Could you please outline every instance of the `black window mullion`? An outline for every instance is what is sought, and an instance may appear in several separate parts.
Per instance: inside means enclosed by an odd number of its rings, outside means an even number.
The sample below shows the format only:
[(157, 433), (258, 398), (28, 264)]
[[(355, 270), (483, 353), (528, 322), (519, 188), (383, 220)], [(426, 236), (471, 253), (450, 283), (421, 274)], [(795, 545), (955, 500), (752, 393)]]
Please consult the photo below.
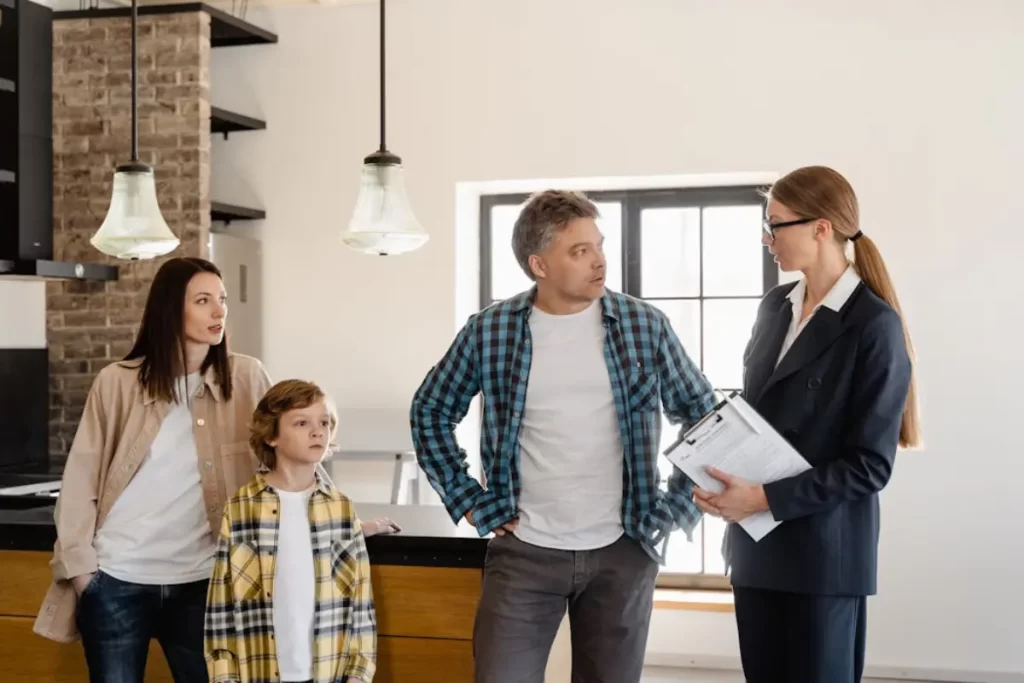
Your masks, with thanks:
[[(698, 215), (699, 219), (698, 230), (698, 249), (699, 255), (698, 280), (700, 343), (699, 366), (703, 373), (704, 367), (704, 362), (706, 341), (704, 332), (705, 328), (704, 320), (705, 310), (705, 302), (703, 281), (704, 267), (704, 238), (703, 207), (699, 207)], [(702, 552), (702, 568), (704, 559)]]
[(707, 547), (706, 516), (702, 516), (700, 522), (701, 544), (701, 552), (700, 556), (701, 560), (700, 574), (706, 574), (707, 570), (706, 565), (708, 549)]
[(479, 255), (480, 260), (479, 277), (480, 309), (490, 306), (492, 289), (493, 265), (491, 258), (492, 228), (492, 208), (497, 205), (497, 197), (491, 196), (482, 196), (480, 202), (479, 224), (480, 228), (479, 245), (480, 250)]
[(625, 198), (623, 208), (622, 244), (623, 250), (623, 290), (626, 294), (640, 298), (642, 297), (642, 283), (641, 256), (642, 250), (641, 207), (636, 198), (631, 195)]
[(764, 296), (761, 292), (756, 294), (736, 295), (719, 295), (697, 296), (673, 296), (643, 297), (647, 301), (697, 301), (702, 299), (707, 301), (728, 300), (735, 300), (760, 299)]

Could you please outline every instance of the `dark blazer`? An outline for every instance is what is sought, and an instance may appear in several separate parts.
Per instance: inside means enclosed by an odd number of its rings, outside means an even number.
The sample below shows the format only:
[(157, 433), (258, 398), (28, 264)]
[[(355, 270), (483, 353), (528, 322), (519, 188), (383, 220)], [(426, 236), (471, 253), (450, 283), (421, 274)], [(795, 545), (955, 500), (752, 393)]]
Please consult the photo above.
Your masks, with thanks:
[(877, 549), (879, 533), (879, 493), (891, 476), (912, 371), (898, 314), (861, 282), (838, 313), (822, 305), (812, 317), (776, 369), (775, 365), (792, 317), (792, 303), (786, 298), (796, 283), (775, 287), (761, 302), (751, 339), (744, 353), (744, 398), (807, 459), (813, 469), (796, 476), (765, 485), (765, 493), (774, 518), (784, 522), (756, 544), (736, 524), (729, 524), (724, 550), (734, 586), (824, 595), (870, 595), (876, 593)]

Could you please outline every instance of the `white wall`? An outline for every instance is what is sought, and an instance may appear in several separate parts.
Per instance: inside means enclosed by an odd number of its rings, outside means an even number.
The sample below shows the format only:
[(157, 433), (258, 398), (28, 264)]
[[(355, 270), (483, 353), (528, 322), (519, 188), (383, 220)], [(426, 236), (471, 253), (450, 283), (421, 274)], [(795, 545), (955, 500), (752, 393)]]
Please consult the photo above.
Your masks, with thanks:
[(46, 348), (46, 293), (45, 282), (23, 278), (0, 278), (0, 349)]
[[(734, 172), (783, 172), (801, 164), (826, 163), (848, 174), (861, 196), (865, 231), (880, 244), (898, 286), (918, 349), (927, 449), (902, 455), (884, 499), (880, 595), (870, 601), (869, 661), (884, 666), (1024, 671), (1021, 576), (1024, 461), (1015, 425), (1021, 380), (1019, 262), (1024, 246), (1020, 200), (1020, 159), (1024, 157), (1023, 4), (998, 0), (954, 1), (686, 0), (393, 0), (389, 6), (389, 147), (405, 159), (412, 204), (433, 238), (423, 251), (395, 259), (349, 253), (337, 241), (354, 204), (361, 158), (377, 147), (376, 5), (279, 9), (270, 20), (281, 36), (279, 45), (214, 51), (213, 102), (267, 117), (268, 130), (214, 141), (214, 196), (266, 206), (266, 361), (275, 376), (314, 376), (336, 395), (342, 412), (342, 445), (394, 446), (408, 442), (406, 418), (410, 394), (450, 341), (457, 323), (456, 252), (456, 182), (524, 178)], [(736, 656), (735, 630), (729, 615), (658, 613), (651, 638), (651, 652)]]

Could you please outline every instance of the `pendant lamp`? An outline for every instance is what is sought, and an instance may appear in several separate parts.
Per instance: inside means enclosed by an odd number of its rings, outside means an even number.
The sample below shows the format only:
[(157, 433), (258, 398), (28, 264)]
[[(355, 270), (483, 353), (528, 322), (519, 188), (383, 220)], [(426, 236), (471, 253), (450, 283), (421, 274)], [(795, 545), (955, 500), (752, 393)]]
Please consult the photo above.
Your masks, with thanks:
[(131, 162), (118, 165), (115, 170), (111, 200), (105, 220), (90, 241), (97, 250), (112, 257), (131, 260), (150, 259), (167, 254), (179, 246), (179, 240), (172, 232), (163, 218), (158, 204), (153, 167), (138, 160), (137, 45), (137, 0), (132, 0), (131, 19), (131, 105), (132, 109)]
[(429, 236), (414, 216), (406, 194), (403, 169), (400, 158), (388, 151), (385, 142), (385, 97), (386, 85), (385, 62), (385, 0), (380, 0), (380, 148), (364, 159), (358, 196), (352, 217), (347, 229), (341, 236), (341, 241), (351, 248), (367, 254), (396, 255), (416, 250), (429, 240)]

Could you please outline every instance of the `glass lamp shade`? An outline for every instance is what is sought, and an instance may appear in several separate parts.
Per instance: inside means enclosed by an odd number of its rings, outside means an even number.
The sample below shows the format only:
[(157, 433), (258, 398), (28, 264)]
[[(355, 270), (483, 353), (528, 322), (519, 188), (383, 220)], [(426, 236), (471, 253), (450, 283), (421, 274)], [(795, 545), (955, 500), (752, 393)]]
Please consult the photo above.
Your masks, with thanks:
[(428, 242), (429, 236), (414, 216), (406, 194), (403, 169), (398, 158), (387, 153), (379, 153), (366, 158), (361, 174), (360, 189), (353, 215), (347, 229), (341, 236), (341, 241), (351, 248), (366, 254), (395, 255), (414, 251)]
[(90, 241), (97, 250), (115, 258), (132, 260), (151, 259), (172, 252), (179, 244), (179, 240), (172, 232), (162, 217), (157, 200), (153, 168), (147, 165), (136, 162), (118, 166), (114, 175), (112, 197), (105, 220)]

